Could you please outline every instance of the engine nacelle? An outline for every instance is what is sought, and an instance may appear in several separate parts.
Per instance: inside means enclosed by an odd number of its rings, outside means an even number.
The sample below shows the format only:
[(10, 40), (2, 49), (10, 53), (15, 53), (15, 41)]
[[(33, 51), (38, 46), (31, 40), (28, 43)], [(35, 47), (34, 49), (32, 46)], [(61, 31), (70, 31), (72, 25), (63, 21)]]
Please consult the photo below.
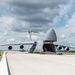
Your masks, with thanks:
[(61, 50), (62, 48), (62, 46), (60, 46), (59, 45), (58, 50)]
[(21, 44), (20, 49), (23, 49), (24, 47), (24, 45), (22, 45)]
[(68, 46), (67, 48), (64, 49), (67, 51), (69, 51), (70, 50)]
[(61, 50), (62, 48), (62, 46), (56, 46), (57, 50)]
[(12, 46), (9, 46), (8, 49), (11, 50), (12, 48)]
[(69, 47), (65, 47), (64, 45), (63, 49), (66, 51), (69, 51), (70, 50)]
[(58, 46), (59, 45), (55, 45), (56, 49)]

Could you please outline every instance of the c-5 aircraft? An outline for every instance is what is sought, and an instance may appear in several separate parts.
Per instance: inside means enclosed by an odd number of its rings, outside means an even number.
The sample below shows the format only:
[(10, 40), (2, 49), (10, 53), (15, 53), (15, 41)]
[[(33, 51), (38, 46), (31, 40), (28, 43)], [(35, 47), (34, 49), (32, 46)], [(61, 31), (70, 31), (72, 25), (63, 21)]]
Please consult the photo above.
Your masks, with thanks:
[(75, 48), (72, 47), (66, 46), (55, 44), (53, 43), (57, 41), (57, 37), (55, 32), (54, 29), (49, 29), (47, 33), (46, 37), (42, 42), (44, 43), (40, 43), (43, 44), (40, 46), (42, 46), (40, 50), (37, 50), (36, 48), (39, 44), (37, 41), (33, 42), (29, 43), (31, 42), (27, 43), (23, 43), (15, 44), (10, 44), (0, 45), (1, 46), (8, 46), (8, 49), (11, 50), (12, 50), (12, 46), (15, 45), (20, 45), (20, 49), (23, 49), (24, 47), (24, 45), (32, 45), (29, 51), (28, 50), (29, 53), (38, 52), (56, 52), (56, 50), (61, 50), (62, 49), (66, 51), (69, 51), (70, 49), (71, 48), (75, 49)]

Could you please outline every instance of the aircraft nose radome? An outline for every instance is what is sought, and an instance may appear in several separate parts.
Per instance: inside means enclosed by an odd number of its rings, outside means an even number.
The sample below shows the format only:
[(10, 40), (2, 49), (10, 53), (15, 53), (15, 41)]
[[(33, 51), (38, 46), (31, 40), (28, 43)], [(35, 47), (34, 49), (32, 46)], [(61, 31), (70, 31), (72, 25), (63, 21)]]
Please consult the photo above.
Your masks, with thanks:
[(55, 32), (54, 29), (49, 29), (47, 33), (47, 36), (45, 40), (48, 41), (54, 42), (57, 41), (57, 37)]

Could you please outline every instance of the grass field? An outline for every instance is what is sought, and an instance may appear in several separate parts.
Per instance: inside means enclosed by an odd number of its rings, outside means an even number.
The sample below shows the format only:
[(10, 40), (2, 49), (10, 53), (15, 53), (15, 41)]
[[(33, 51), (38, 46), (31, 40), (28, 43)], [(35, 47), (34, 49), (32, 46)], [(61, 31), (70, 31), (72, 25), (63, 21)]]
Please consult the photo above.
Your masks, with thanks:
[(64, 55), (75, 55), (75, 52), (56, 52), (58, 53), (62, 53)]
[(2, 56), (4, 52), (5, 51), (0, 51), (0, 56)]
[[(64, 52), (56, 52), (57, 54), (62, 53), (64, 55), (75, 55), (75, 51), (71, 52), (66, 52), (62, 51)], [(2, 56), (4, 52), (5, 51), (0, 50), (0, 56)]]

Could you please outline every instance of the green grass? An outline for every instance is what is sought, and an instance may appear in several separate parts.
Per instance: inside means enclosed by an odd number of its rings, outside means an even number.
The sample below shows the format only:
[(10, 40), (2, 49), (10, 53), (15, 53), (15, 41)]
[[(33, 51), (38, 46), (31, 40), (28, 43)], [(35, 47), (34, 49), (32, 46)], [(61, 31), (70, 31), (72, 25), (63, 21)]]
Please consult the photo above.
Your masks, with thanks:
[(58, 53), (62, 53), (64, 55), (75, 55), (75, 52), (56, 52)]
[(0, 51), (0, 56), (2, 56), (4, 52), (5, 51)]

